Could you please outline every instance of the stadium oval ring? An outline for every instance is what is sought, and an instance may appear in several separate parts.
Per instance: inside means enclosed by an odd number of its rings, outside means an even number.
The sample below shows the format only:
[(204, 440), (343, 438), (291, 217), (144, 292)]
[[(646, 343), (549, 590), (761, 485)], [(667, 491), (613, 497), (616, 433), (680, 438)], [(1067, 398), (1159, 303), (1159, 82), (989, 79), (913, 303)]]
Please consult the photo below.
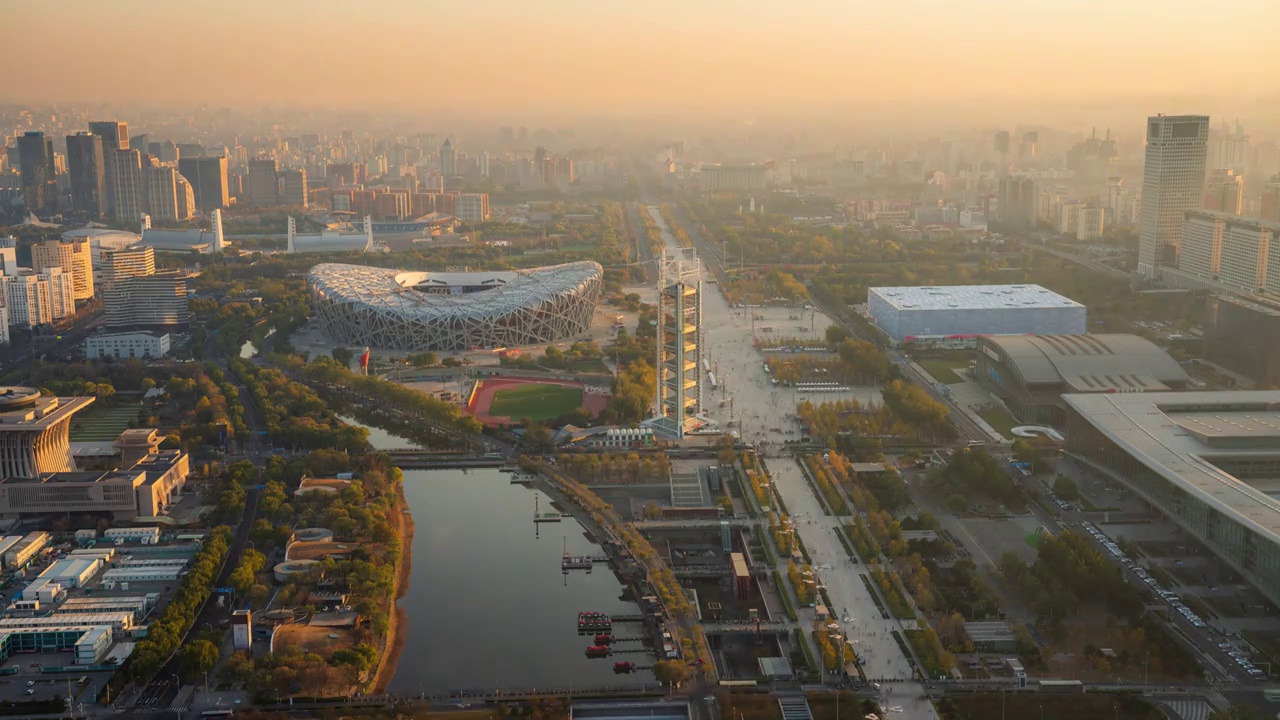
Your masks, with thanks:
[(348, 345), (407, 351), (464, 351), (546, 343), (573, 337), (588, 330), (601, 292), (603, 269), (598, 263), (585, 261), (527, 270), (484, 272), (418, 272), (344, 264), (321, 264), (310, 269), (307, 278), (316, 315), (331, 340)]

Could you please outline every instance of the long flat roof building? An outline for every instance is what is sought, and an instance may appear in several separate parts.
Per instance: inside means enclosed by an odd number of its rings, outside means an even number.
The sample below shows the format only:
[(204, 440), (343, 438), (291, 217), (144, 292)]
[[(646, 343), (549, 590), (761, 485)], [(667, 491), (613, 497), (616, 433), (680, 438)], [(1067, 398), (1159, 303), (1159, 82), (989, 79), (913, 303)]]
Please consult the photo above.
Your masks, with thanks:
[(983, 337), (977, 340), (975, 377), (980, 384), (1000, 398), (1017, 418), (1026, 422), (1060, 425), (1064, 406), (1060, 396), (1065, 393), (1153, 392), (1186, 389), (1190, 379), (1179, 363), (1147, 339), (1132, 334), (1091, 334), (1087, 335), (1014, 335)]
[(1084, 305), (1038, 285), (1014, 285), (927, 286), (911, 287), (875, 287), (868, 290), (868, 312), (879, 327), (899, 342), (917, 336), (1040, 334), (1080, 334), (1086, 332), (1086, 309)]
[(1249, 581), (1272, 602), (1280, 604), (1280, 466), (1280, 391), (1218, 391), (1132, 394), (1065, 394), (1067, 452), (1126, 485)]

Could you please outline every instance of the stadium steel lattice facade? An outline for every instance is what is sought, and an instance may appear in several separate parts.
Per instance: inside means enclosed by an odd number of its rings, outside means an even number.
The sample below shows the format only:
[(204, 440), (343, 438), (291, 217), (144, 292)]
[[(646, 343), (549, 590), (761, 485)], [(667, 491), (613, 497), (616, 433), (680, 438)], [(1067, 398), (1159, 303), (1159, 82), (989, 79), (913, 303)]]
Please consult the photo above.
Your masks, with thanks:
[(488, 349), (553, 342), (581, 334), (589, 328), (602, 285), (602, 267), (596, 262), (579, 262), (529, 270), (500, 272), (417, 272), (343, 264), (320, 264), (309, 270), (308, 280), (316, 315), (333, 341), (348, 345), (410, 351), (454, 351), (478, 348)]

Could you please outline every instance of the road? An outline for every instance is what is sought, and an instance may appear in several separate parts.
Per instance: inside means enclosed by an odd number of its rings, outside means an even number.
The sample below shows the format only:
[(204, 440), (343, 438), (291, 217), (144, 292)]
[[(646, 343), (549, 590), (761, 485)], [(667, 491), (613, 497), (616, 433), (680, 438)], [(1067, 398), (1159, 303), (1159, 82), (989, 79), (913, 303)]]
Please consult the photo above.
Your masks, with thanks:
[[(169, 707), (183, 686), (178, 680), (178, 655), (174, 655), (161, 669), (150, 684), (142, 690), (135, 700), (136, 707), (159, 708)], [(228, 585), (230, 575), (234, 570), (249, 541), (249, 535), (257, 516), (259, 492), (255, 489), (248, 489), (245, 511), (233, 537), (232, 545), (214, 587), (224, 587)], [(211, 592), (199, 614), (179, 646), (184, 646), (192, 635), (210, 627), (215, 627), (230, 619), (231, 607), (220, 607), (214, 600), (214, 596)]]
[[(752, 345), (750, 314), (731, 309), (716, 284), (707, 282), (704, 276), (702, 307), (704, 345), (718, 362), (722, 384), (734, 397), (733, 419), (727, 409), (708, 402), (703, 411), (725, 427), (735, 419), (743, 441), (755, 443), (763, 455), (779, 458), (770, 465), (773, 484), (795, 520), (797, 531), (814, 564), (831, 566), (822, 576), (841, 630), (855, 644), (869, 677), (895, 679), (893, 686), (886, 686), (885, 706), (901, 706), (905, 720), (931, 720), (938, 717), (931, 704), (924, 697), (924, 687), (914, 680), (910, 665), (890, 633), (899, 626), (896, 620), (883, 620), (861, 579), (858, 566), (852, 563), (834, 532), (838, 520), (825, 515), (795, 460), (783, 449), (785, 440), (799, 440), (799, 430), (782, 416), (794, 410), (794, 395), (771, 386), (761, 358)], [(649, 210), (660, 230), (667, 227), (656, 207)], [(668, 231), (662, 235), (668, 249), (679, 247)]]

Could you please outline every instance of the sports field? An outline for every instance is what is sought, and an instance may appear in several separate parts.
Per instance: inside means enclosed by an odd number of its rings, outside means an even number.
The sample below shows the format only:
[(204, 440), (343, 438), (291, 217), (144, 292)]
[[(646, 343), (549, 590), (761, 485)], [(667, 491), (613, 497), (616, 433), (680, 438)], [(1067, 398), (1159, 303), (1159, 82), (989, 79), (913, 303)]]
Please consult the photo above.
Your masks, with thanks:
[(544, 384), (525, 384), (500, 389), (495, 392), (488, 411), (490, 416), (506, 416), (517, 422), (526, 418), (540, 421), (552, 419), (583, 406), (583, 391), (581, 387)]
[(70, 430), (70, 442), (105, 442), (114, 441), (122, 431), (128, 428), (129, 423), (138, 419), (139, 405), (125, 405), (107, 406), (96, 404), (73, 417)]

